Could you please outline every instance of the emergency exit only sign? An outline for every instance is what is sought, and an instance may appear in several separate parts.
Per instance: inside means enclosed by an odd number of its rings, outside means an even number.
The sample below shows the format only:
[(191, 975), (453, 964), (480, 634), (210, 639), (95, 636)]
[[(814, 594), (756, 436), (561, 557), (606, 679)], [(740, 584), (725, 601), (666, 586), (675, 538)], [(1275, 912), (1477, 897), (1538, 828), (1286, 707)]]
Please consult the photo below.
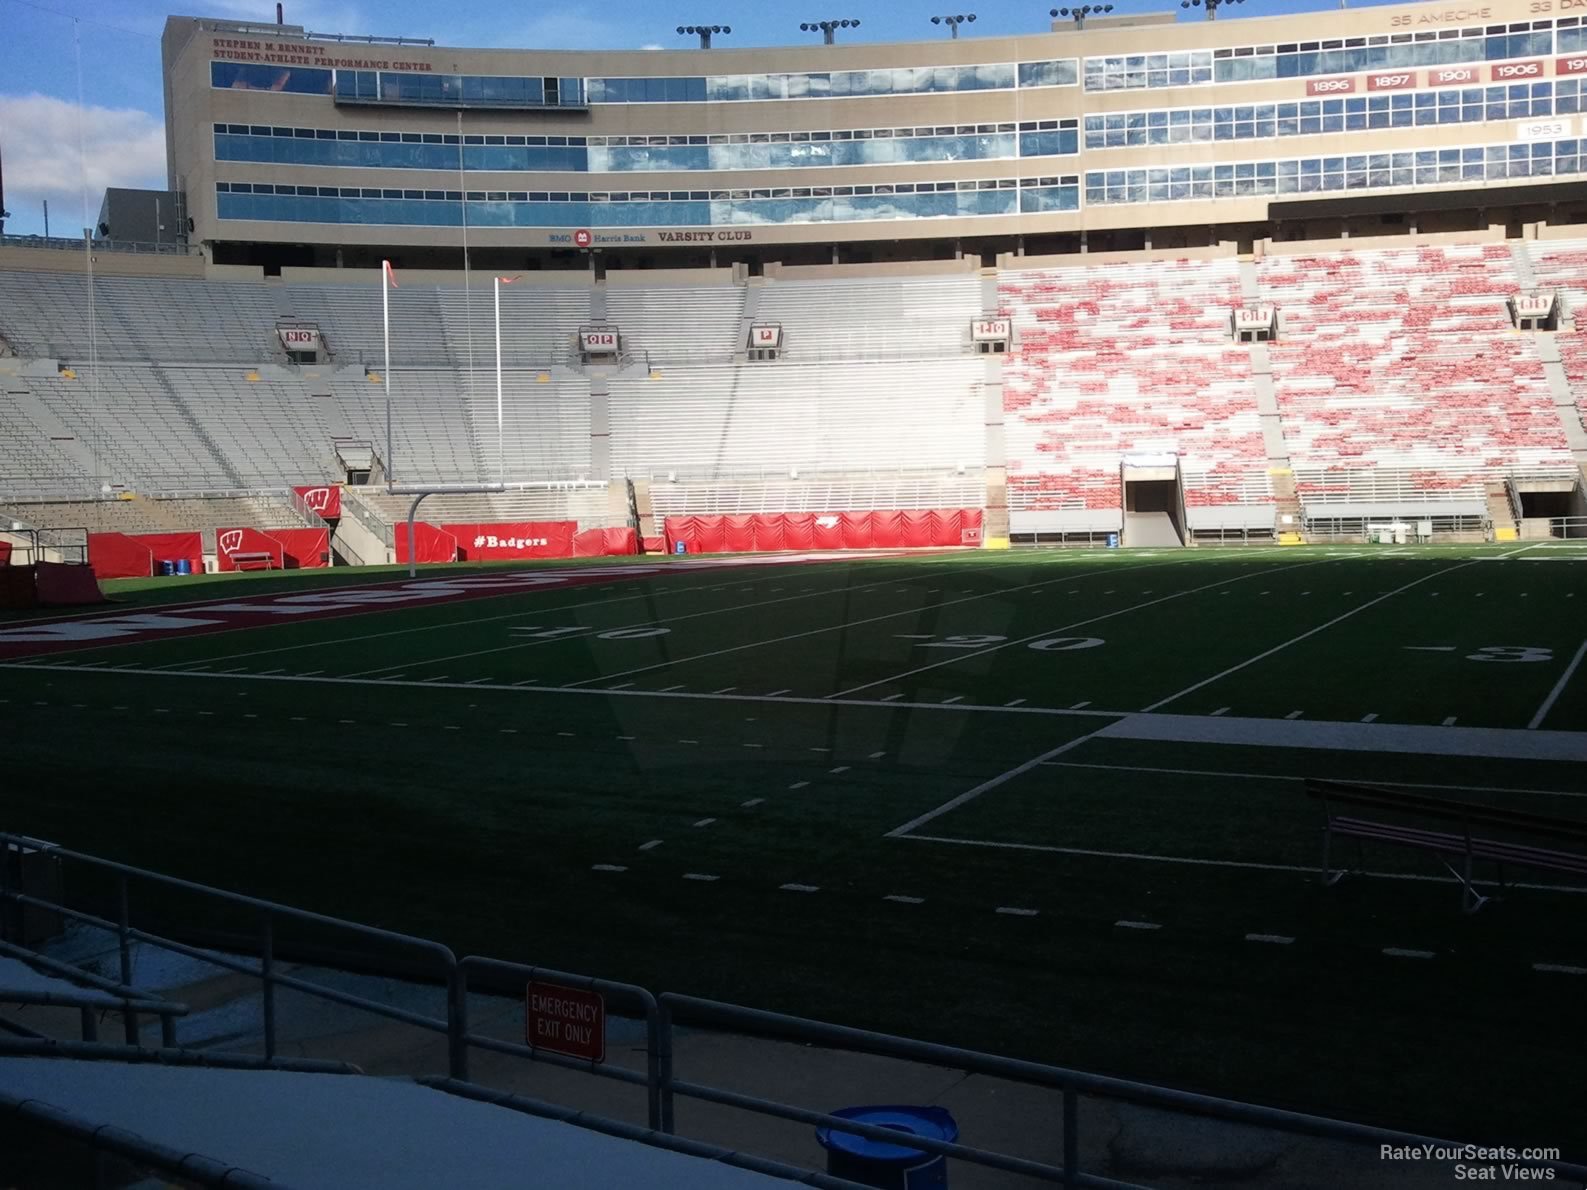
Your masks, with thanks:
[(605, 1002), (598, 993), (539, 982), (529, 982), (526, 991), (526, 1042), (531, 1047), (597, 1063), (604, 1061), (605, 1027)]

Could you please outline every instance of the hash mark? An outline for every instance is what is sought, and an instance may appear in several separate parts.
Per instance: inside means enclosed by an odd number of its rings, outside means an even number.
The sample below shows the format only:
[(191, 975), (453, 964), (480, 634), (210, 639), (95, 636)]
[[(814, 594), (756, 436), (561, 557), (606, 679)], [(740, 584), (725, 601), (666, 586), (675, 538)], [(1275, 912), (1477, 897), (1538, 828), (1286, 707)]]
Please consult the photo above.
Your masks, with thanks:
[(626, 866), (607, 864), (596, 864), (592, 866), (592, 870), (597, 871), (622, 873), (627, 871)]
[(697, 828), (704, 827), (713, 824), (716, 820), (713, 816), (695, 821), (692, 825)]
[(1382, 953), (1389, 956), (1425, 959), (1435, 958), (1435, 953), (1430, 951), (1388, 947), (1383, 949)]
[(1038, 915), (1039, 911), (1034, 909), (1003, 906), (996, 908), (995, 913), (1002, 915), (1007, 915), (1025, 917), (1033, 917)]
[(1533, 963), (1533, 969), (1540, 972), (1579, 975), (1587, 975), (1587, 968), (1574, 966), (1545, 963)]
[(808, 781), (799, 781), (792, 784), (788, 787), (790, 791), (801, 789), (809, 786), (810, 782)]
[(787, 883), (780, 886), (780, 890), (787, 891), (792, 891), (804, 893), (813, 893), (819, 891), (819, 887), (795, 883)]
[(1074, 710), (1083, 709), (1091, 705), (1091, 700), (1085, 700), (1072, 705), (1069, 709)]
[(1378, 713), (1368, 713), (1362, 717), (1360, 721), (1363, 723), (1370, 723), (1376, 720), (1378, 717)]
[(834, 775), (849, 771), (850, 766), (844, 765), (840, 765), (829, 770), (830, 774)]
[(1114, 923), (1116, 927), (1121, 928), (1151, 931), (1161, 929), (1161, 925), (1157, 923), (1129, 920), (1119, 920)]
[(1027, 700), (1024, 698), (1016, 698), (1004, 704), (1005, 708), (1012, 708), (1024, 704)]
[(904, 697), (904, 693), (897, 693), (885, 697), (880, 701), (887, 702), (895, 701)]
[(662, 839), (653, 839), (641, 845), (638, 850), (643, 852), (651, 850), (663, 843)]
[(1245, 941), (1286, 945), (1294, 943), (1294, 937), (1271, 934), (1262, 934), (1253, 933), (1245, 935)]
[(1292, 720), (1300, 718), (1304, 712), (1300, 710), (1296, 710), (1289, 713), (1285, 716), (1285, 720)]
[(874, 760), (882, 758), (886, 755), (885, 751), (878, 751), (869, 755), (868, 759)]
[(750, 808), (758, 805), (764, 803), (765, 799), (763, 798), (752, 798), (741, 803), (741, 808)]
[(719, 880), (718, 876), (709, 874), (693, 873), (685, 873), (683, 879), (687, 880), (707, 882), (713, 882)]
[(896, 903), (916, 905), (924, 903), (924, 898), (915, 897), (893, 894), (888, 894), (882, 899)]
[(1456, 724), (1457, 720), (1457, 716), (1447, 716), (1442, 722), (1442, 726), (1452, 726)]

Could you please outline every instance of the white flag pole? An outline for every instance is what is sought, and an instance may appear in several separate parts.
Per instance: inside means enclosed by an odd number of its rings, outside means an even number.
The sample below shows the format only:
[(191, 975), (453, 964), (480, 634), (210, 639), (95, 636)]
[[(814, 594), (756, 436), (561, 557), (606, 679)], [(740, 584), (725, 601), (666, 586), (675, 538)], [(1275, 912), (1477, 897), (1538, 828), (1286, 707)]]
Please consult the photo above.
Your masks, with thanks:
[(498, 434), (499, 474), (499, 481), (504, 487), (505, 481), (505, 446), (503, 416), (503, 391), (500, 298), (501, 279), (499, 275), (493, 279), (494, 301), (495, 355), (496, 377), (496, 414)]
[(392, 454), (393, 443), (392, 426), (390, 337), (389, 324), (389, 288), (391, 267), (389, 261), (383, 259), (380, 281), (382, 296), (382, 307), (384, 354), (383, 378), (386, 407), (386, 451), (385, 468), (388, 487), (395, 483), (394, 468)]

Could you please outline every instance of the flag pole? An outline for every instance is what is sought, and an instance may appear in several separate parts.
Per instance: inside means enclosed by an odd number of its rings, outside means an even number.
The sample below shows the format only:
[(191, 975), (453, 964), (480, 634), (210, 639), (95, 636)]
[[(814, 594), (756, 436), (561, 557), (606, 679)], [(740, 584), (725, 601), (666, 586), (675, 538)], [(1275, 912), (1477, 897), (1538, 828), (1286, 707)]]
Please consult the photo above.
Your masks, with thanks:
[(391, 265), (388, 260), (383, 260), (380, 281), (382, 296), (382, 310), (384, 353), (383, 379), (386, 409), (386, 457), (385, 464), (387, 487), (393, 486), (395, 480), (392, 453), (393, 442), (390, 373), (389, 289)]
[(501, 485), (505, 485), (505, 446), (503, 416), (503, 392), (500, 300), (501, 279), (499, 275), (493, 278), (496, 382), (496, 416), (498, 433), (499, 481)]

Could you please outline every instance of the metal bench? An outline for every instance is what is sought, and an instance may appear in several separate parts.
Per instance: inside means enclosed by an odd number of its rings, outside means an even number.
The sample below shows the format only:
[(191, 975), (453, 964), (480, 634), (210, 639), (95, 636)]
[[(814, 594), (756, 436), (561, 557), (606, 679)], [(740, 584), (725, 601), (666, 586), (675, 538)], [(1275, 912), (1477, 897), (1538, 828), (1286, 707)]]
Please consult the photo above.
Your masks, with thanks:
[[(1491, 899), (1476, 889), (1474, 866), (1478, 860), (1495, 864), (1498, 885), (1509, 887), (1505, 866), (1539, 868), (1587, 876), (1587, 823), (1377, 786), (1307, 779), (1306, 794), (1321, 801), (1325, 813), (1322, 877), (1328, 887), (1336, 884), (1352, 870), (1359, 870), (1360, 841), (1367, 840), (1434, 853), (1461, 886), (1463, 911), (1473, 914)], [(1334, 869), (1333, 840), (1337, 834), (1358, 840), (1358, 867)], [(1361, 817), (1361, 809), (1376, 809), (1413, 822)], [(1448, 824), (1448, 827), (1423, 826), (1415, 821)]]
[(268, 551), (246, 551), (234, 553), (230, 555), (235, 570), (274, 569), (275, 555)]

